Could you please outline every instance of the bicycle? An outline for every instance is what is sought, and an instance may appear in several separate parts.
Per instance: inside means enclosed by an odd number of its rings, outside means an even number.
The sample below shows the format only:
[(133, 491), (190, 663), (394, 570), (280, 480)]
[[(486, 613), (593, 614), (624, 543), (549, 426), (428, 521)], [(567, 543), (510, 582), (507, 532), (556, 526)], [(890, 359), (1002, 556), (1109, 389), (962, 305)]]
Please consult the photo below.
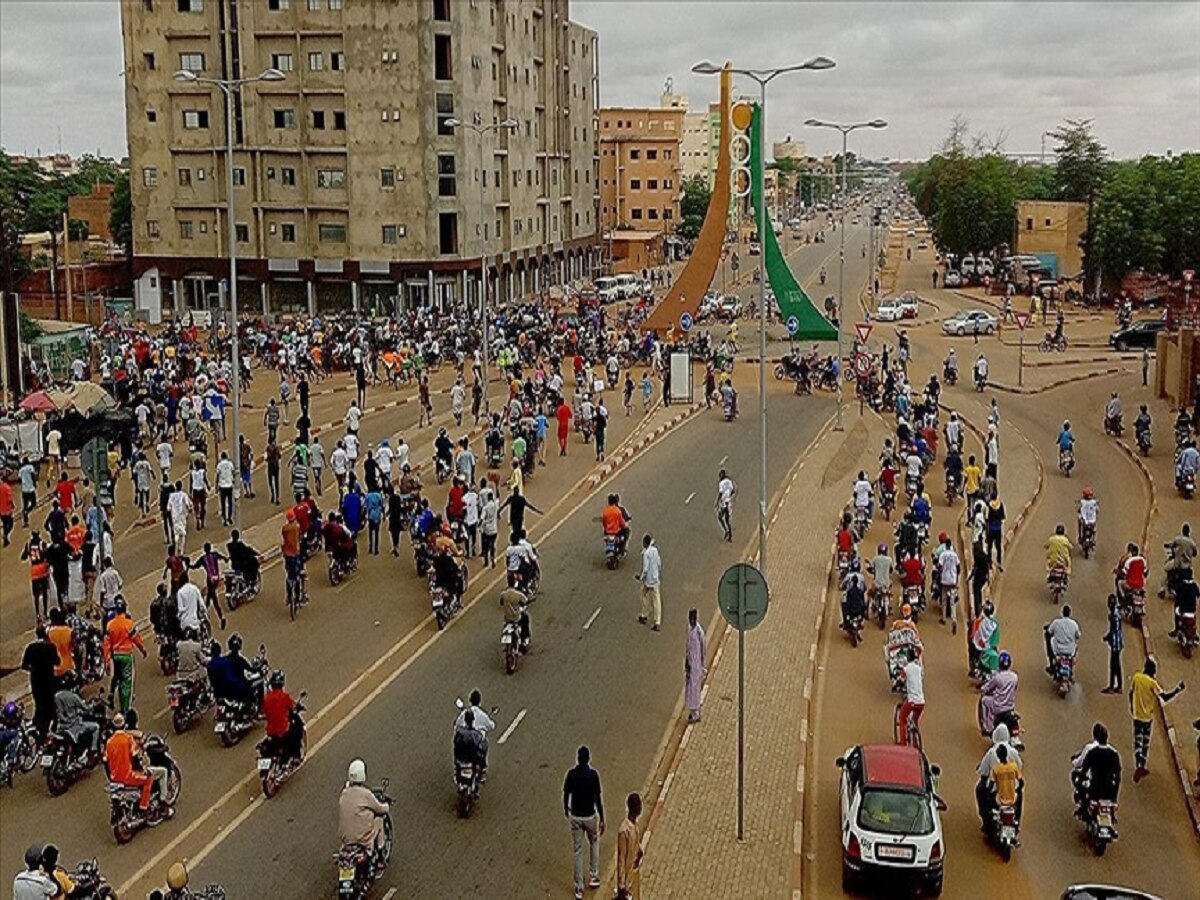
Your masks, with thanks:
[[(910, 709), (907, 719), (907, 734), (908, 738), (907, 745), (922, 750), (922, 740), (918, 724), (918, 719), (915, 709)], [(894, 742), (898, 745), (902, 745), (900, 722), (900, 713), (904, 702), (898, 702), (894, 710)]]

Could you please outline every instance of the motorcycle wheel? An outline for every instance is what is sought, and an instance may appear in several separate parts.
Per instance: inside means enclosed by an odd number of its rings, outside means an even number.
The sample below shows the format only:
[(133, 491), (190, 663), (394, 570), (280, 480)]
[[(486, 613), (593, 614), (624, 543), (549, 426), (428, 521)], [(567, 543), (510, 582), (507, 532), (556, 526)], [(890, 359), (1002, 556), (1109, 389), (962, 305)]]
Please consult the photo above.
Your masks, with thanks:
[(1011, 845), (1005, 844), (1001, 844), (999, 848), (999, 853), (1003, 862), (1007, 863), (1011, 861), (1012, 853), (1012, 849)]
[(1193, 644), (1189, 641), (1185, 641), (1181, 647), (1183, 655), (1187, 659), (1191, 659), (1193, 654)]
[(277, 773), (278, 763), (273, 760), (270, 768), (262, 773), (261, 778), (261, 785), (264, 796), (268, 799), (273, 798), (278, 792), (281, 785)]
[(459, 791), (457, 798), (457, 813), (460, 818), (469, 818), (471, 811), (473, 802), (470, 793), (465, 791)]
[(514, 648), (514, 645), (508, 644), (505, 650), (505, 664), (506, 674), (511, 675), (515, 673), (517, 667), (519, 655), (519, 650)]
[(191, 727), (191, 718), (182, 707), (175, 707), (172, 711), (172, 725), (173, 731), (177, 734), (183, 734)]
[(851, 641), (853, 649), (857, 647), (861, 640), (861, 635), (859, 629), (851, 625), (850, 634)]
[(168, 771), (165, 785), (164, 796), (164, 800), (167, 805), (172, 807), (176, 805), (180, 796), (182, 788), (182, 774), (177, 764), (174, 760), (170, 760), (167, 767)]
[(136, 829), (122, 816), (112, 823), (112, 829), (114, 837), (119, 845), (123, 845), (129, 843), (135, 835)]
[(1099, 838), (1093, 839), (1093, 850), (1096, 857), (1103, 857), (1107, 848), (1107, 841)]
[(17, 757), (18, 768), (24, 773), (29, 773), (38, 766), (39, 756), (36, 736), (32, 731), (23, 735)]
[(1082, 550), (1083, 554), (1085, 560), (1089, 558), (1091, 547), (1090, 542), (1084, 542), (1082, 546)]
[(447, 616), (443, 611), (444, 607), (438, 609), (435, 613), (437, 629), (440, 631), (444, 629), (447, 621)]
[(232, 727), (233, 723), (231, 722), (226, 725), (225, 731), (220, 732), (220, 738), (222, 746), (226, 748), (231, 748), (241, 741), (241, 733), (236, 731)]
[(1066, 680), (1062, 680), (1057, 684), (1058, 694), (1061, 698), (1065, 698), (1069, 692), (1070, 688), (1070, 682)]
[(238, 592), (230, 592), (226, 591), (226, 601), (227, 607), (230, 612), (234, 611), (239, 606)]
[(71, 780), (63, 770), (64, 766), (61, 760), (56, 758), (47, 772), (46, 777), (47, 787), (51, 796), (56, 797), (65, 794), (71, 785)]

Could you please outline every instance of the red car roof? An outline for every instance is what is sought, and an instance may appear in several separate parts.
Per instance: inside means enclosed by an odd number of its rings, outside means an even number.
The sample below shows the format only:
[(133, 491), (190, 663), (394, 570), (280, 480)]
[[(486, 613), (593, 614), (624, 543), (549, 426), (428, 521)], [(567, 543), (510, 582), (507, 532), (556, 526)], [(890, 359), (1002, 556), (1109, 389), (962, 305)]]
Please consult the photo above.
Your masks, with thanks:
[(926, 786), (924, 762), (920, 751), (912, 747), (883, 744), (864, 746), (863, 751), (865, 783), (875, 785), (890, 785), (923, 791)]

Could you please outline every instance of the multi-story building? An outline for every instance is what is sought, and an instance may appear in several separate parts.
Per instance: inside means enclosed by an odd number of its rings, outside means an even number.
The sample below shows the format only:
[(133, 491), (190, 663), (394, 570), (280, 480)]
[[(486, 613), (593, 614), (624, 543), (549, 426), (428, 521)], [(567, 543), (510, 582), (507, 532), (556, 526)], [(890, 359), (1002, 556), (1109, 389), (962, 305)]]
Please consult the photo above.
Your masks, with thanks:
[(600, 221), (603, 229), (628, 228), (671, 234), (678, 219), (681, 188), (680, 146), (685, 111), (681, 108), (604, 108), (599, 111), (600, 173)]
[(794, 160), (803, 164), (807, 158), (805, 141), (801, 140), (794, 140), (789, 133), (783, 141), (773, 142), (772, 149), (773, 158), (777, 161), (788, 160)]
[[(138, 305), (149, 314), (213, 305), (227, 268), (225, 97), (216, 87), (173, 77), (181, 69), (204, 79), (245, 79), (276, 68), (285, 78), (248, 85), (233, 94), (234, 199), (241, 308), (270, 314), (354, 309), (384, 312), (432, 302), (440, 308), (479, 301), (482, 263), (500, 300), (522, 296), (563, 280), (588, 275), (598, 263), (596, 113), (598, 36), (570, 20), (567, 0), (122, 0), (127, 122), (134, 210), (134, 265)], [(497, 126), (510, 118), (517, 125), (478, 132), (466, 125)]]

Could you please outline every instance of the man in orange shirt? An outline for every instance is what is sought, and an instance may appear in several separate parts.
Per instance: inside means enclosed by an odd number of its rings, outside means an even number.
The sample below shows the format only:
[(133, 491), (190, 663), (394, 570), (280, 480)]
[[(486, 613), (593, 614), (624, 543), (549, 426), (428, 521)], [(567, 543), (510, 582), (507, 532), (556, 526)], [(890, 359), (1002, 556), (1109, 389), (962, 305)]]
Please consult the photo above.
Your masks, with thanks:
[(140, 765), (135, 764), (142, 752), (136, 729), (137, 720), (135, 711), (130, 711), (128, 724), (124, 715), (118, 713), (112, 720), (116, 730), (105, 745), (105, 763), (109, 781), (126, 786), (142, 788), (138, 807), (144, 811), (148, 809), (154, 786), (166, 780), (167, 770), (161, 767), (149, 766), (146, 771), (140, 771)]
[(620, 504), (619, 494), (608, 494), (608, 502), (601, 515), (602, 528), (605, 536), (616, 536), (618, 543), (618, 553), (624, 556), (629, 534), (629, 518)]
[(30, 570), (31, 588), (33, 597), (35, 616), (39, 622), (44, 621), (48, 614), (50, 568), (46, 553), (46, 548), (42, 541), (40, 532), (34, 530), (22, 551), (21, 559), (29, 562)]
[(73, 548), (76, 553), (82, 552), (83, 546), (86, 540), (88, 533), (86, 529), (80, 523), (79, 517), (76, 515), (71, 517), (71, 526), (67, 531), (66, 536), (66, 542)]
[(48, 638), (55, 646), (58, 652), (59, 660), (54, 670), (54, 675), (59, 678), (66, 673), (75, 671), (74, 654), (74, 636), (72, 628), (66, 624), (66, 618), (62, 609), (56, 607), (50, 610), (50, 626), (47, 633)]
[(112, 676), (108, 700), (112, 706), (114, 694), (119, 697), (119, 708), (122, 713), (129, 714), (132, 697), (134, 674), (133, 650), (136, 646), (144, 659), (148, 655), (133, 619), (128, 615), (125, 600), (117, 599), (115, 607), (116, 613), (106, 626), (102, 649), (106, 665), (111, 666)]

